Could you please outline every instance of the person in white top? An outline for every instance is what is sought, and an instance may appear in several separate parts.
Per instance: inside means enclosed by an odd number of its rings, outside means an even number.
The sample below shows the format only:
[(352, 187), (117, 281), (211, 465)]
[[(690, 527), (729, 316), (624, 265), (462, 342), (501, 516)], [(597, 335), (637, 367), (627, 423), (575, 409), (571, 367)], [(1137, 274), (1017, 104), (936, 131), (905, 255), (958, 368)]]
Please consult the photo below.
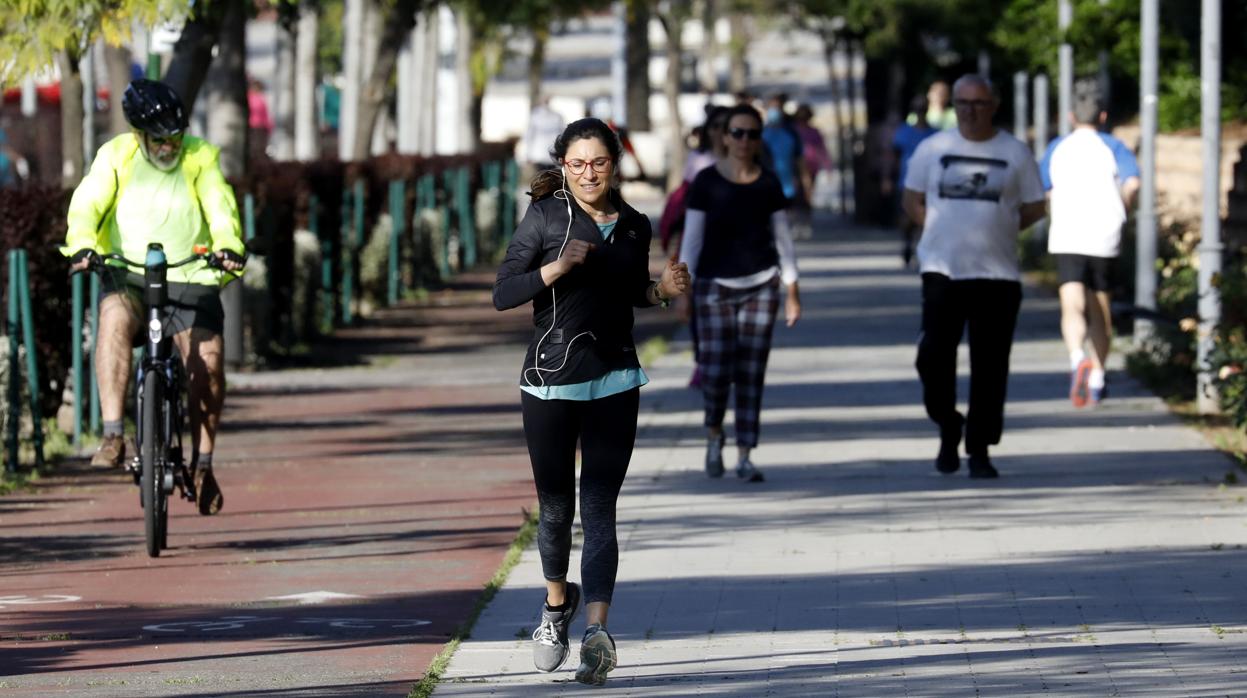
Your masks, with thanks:
[[(1121, 141), (1098, 130), (1107, 118), (1094, 80), (1078, 84), (1073, 112), (1068, 116), (1075, 127), (1071, 133), (1050, 143), (1041, 164), (1041, 174), (1051, 207), (1048, 250), (1054, 255), (1058, 271), (1062, 335), (1069, 353), (1071, 366), (1070, 397), (1075, 408), (1098, 404), (1105, 396), (1105, 366), (1111, 343), (1110, 291), (1112, 266), (1119, 253), (1121, 229), (1139, 186), (1139, 169), (1134, 155)], [(1083, 349), (1088, 337), (1093, 350), (1089, 357)]]
[(561, 135), (567, 123), (561, 115), (549, 106), (549, 97), (544, 95), (537, 100), (531, 111), (524, 137), (524, 161), (534, 171), (554, 168), (554, 162), (549, 150), (549, 144)]
[[(922, 279), (922, 324), (916, 364), (923, 387), (924, 404), (929, 417), (940, 427), (941, 444), (935, 467), (942, 473), (953, 473), (960, 468), (959, 448), (964, 430), (970, 477), (990, 478), (999, 476), (988, 456), (988, 446), (998, 444), (1003, 430), (1003, 415), (1013, 333), (1022, 296), (1016, 252), (1018, 232), (1045, 217), (1045, 200), (1038, 169), (1026, 145), (991, 124), (999, 102), (990, 82), (980, 75), (968, 74), (955, 81), (953, 93), (958, 129), (941, 132), (922, 141), (909, 162), (902, 201), (904, 210), (923, 229), (917, 251)], [(956, 360), (958, 343), (968, 326), (971, 363), (969, 410), (964, 418), (956, 409)]]

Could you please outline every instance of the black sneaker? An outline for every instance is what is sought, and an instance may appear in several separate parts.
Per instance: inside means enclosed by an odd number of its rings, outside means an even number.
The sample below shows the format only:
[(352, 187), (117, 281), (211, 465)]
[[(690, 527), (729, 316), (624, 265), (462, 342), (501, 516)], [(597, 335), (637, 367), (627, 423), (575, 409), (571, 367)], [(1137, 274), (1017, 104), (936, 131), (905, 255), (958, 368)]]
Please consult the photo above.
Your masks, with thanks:
[(722, 452), (725, 442), (725, 434), (721, 432), (717, 438), (712, 436), (707, 438), (707, 449), (705, 459), (705, 470), (708, 477), (714, 478), (718, 478), (722, 477), (725, 471), (723, 460)]
[(581, 663), (576, 673), (576, 680), (583, 684), (600, 686), (606, 684), (607, 674), (617, 666), (616, 643), (603, 626), (595, 624), (587, 626), (580, 650)]
[(941, 425), (941, 446), (935, 462), (935, 467), (940, 473), (949, 474), (956, 472), (960, 466), (959, 446), (961, 441), (964, 419), (960, 414), (956, 414), (956, 422), (946, 427)]
[(987, 453), (970, 454), (967, 461), (970, 478), (981, 479), (989, 479), (998, 478), (999, 474), (993, 465)]
[(569, 581), (566, 585), (564, 610), (558, 611), (550, 611), (543, 601), (541, 623), (532, 635), (534, 665), (540, 672), (551, 672), (558, 670), (565, 662), (570, 652), (568, 636), (568, 627), (577, 614), (581, 596), (579, 586)]

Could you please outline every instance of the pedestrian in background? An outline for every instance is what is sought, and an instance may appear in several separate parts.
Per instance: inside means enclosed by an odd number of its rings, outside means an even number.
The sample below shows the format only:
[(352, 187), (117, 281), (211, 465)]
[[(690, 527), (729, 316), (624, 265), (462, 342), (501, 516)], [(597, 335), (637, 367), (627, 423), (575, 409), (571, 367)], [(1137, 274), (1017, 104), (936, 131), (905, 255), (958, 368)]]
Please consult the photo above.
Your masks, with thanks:
[[(980, 75), (968, 74), (956, 81), (953, 93), (959, 128), (941, 132), (921, 142), (910, 161), (903, 196), (905, 212), (923, 228), (917, 251), (922, 275), (922, 324), (916, 365), (922, 383), (924, 404), (929, 418), (939, 426), (941, 443), (935, 466), (940, 473), (952, 473), (960, 468), (959, 449), (964, 429), (970, 477), (991, 479), (999, 475), (989, 458), (988, 447), (1000, 442), (1013, 335), (1022, 295), (1017, 257), (1018, 232), (1044, 217), (1045, 201), (1038, 168), (1027, 146), (991, 124), (999, 102), (990, 82)], [(957, 346), (968, 327), (971, 370), (968, 414), (964, 418), (956, 409)]]
[(555, 165), (550, 160), (549, 146), (562, 132), (566, 124), (562, 116), (550, 107), (548, 95), (540, 95), (531, 110), (528, 123), (524, 135), (523, 159), (530, 170), (530, 176), (534, 176), (539, 172)]
[[(1070, 399), (1075, 407), (1096, 406), (1106, 395), (1105, 366), (1111, 345), (1112, 329), (1110, 309), (1111, 271), (1120, 250), (1121, 229), (1140, 183), (1138, 163), (1128, 146), (1101, 130), (1107, 115), (1101, 102), (1096, 81), (1083, 81), (1077, 86), (1073, 111), (1069, 115), (1074, 130), (1049, 144), (1041, 164), (1041, 178), (1049, 196), (1051, 209), (1047, 249), (1055, 257), (1060, 285), (1061, 332), (1069, 354), (1071, 368)], [(1092, 348), (1090, 356), (1083, 350), (1088, 337)]]
[(797, 108), (792, 119), (792, 125), (802, 142), (802, 157), (804, 177), (803, 184), (803, 193), (796, 207), (798, 219), (793, 225), (794, 237), (798, 239), (809, 239), (812, 235), (812, 212), (816, 184), (819, 173), (831, 171), (833, 164), (823, 136), (819, 129), (812, 124), (813, 110), (809, 104), (801, 104)]
[[(949, 104), (950, 91), (947, 83), (942, 80), (936, 80), (929, 86), (926, 97), (927, 101), (927, 107), (925, 111), (925, 119), (929, 126), (938, 130), (949, 130), (957, 128), (958, 122), (957, 109)], [(918, 121), (918, 112), (911, 111), (907, 118), (906, 122), (914, 126)]]
[(759, 164), (763, 119), (751, 106), (739, 105), (728, 111), (726, 140), (727, 156), (698, 175), (691, 186), (680, 257), (694, 277), (694, 303), (707, 437), (705, 467), (708, 477), (721, 477), (724, 472), (722, 450), (726, 440), (723, 425), (729, 393), (735, 392), (735, 435), (738, 453), (736, 475), (743, 480), (760, 483), (765, 478), (749, 457), (759, 441), (759, 418), (765, 371), (780, 300), (780, 282), (786, 286), (785, 316), (787, 326), (792, 327), (800, 317), (797, 264), (786, 212), (788, 200), (777, 177)]
[(503, 311), (532, 301), (535, 332), (524, 361), (520, 382), (524, 429), (540, 506), (538, 544), (546, 585), (546, 597), (533, 638), (534, 664), (542, 672), (556, 671), (569, 656), (568, 628), (581, 602), (580, 586), (567, 581), (576, 499), (576, 447), (581, 451), (580, 500), (584, 538), (580, 568), (588, 622), (581, 646), (577, 681), (602, 685), (617, 662), (616, 646), (606, 627), (618, 566), (616, 503), (635, 444), (640, 387), (649, 381), (639, 363), (632, 334), (633, 308), (663, 305), (685, 292), (690, 282), (686, 266), (669, 261), (657, 283), (647, 276), (651, 231), (648, 219), (624, 202), (617, 187), (622, 145), (613, 131), (602, 120), (587, 118), (569, 124), (555, 140), (549, 155), (561, 169), (542, 173), (531, 183), (533, 201), (514, 234), (498, 272), (493, 296), (496, 308)]
[(762, 135), (765, 151), (764, 163), (777, 176), (787, 203), (790, 223), (801, 220), (801, 209), (809, 188), (808, 174), (804, 162), (804, 145), (797, 130), (784, 110), (787, 100), (787, 95), (779, 93), (768, 98)]
[[(937, 132), (927, 123), (928, 100), (920, 95), (911, 101), (911, 113), (917, 116), (914, 124), (902, 123), (893, 135), (892, 146), (895, 153), (895, 160), (898, 164), (897, 191), (903, 189), (909, 162), (921, 142)], [(920, 230), (919, 225), (902, 210), (899, 223), (902, 239), (902, 258), (905, 268), (910, 268), (913, 262), (913, 245), (915, 236)], [(899, 204), (899, 196), (895, 201)]]

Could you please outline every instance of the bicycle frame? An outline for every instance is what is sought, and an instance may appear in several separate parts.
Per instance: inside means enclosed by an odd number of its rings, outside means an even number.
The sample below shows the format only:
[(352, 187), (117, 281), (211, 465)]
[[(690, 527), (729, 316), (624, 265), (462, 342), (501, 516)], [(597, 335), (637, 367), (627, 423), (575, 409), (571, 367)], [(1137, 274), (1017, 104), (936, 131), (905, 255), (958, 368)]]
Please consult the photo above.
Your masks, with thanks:
[(144, 434), (142, 418), (136, 419), (137, 427), (136, 444), (141, 454), (146, 439), (155, 437), (162, 488), (166, 495), (172, 493), (176, 485), (186, 499), (194, 500), (193, 482), (186, 471), (182, 455), (182, 430), (184, 410), (184, 387), (181, 358), (172, 350), (172, 339), (165, 336), (165, 329), (169, 320), (167, 279), (168, 263), (161, 245), (153, 243), (148, 249), (144, 265), (144, 283), (143, 294), (146, 313), (144, 348), (136, 376), (136, 415), (144, 414), (146, 376), (154, 371), (159, 377), (162, 385), (161, 396), (166, 403), (159, 434)]

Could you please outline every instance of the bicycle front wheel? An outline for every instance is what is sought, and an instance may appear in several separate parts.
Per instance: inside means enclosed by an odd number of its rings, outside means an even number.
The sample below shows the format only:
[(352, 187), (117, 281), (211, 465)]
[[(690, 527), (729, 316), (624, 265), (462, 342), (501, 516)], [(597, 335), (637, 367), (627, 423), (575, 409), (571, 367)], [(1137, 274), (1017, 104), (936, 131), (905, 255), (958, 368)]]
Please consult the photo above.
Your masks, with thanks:
[(163, 546), (167, 511), (167, 501), (163, 486), (164, 424), (164, 385), (158, 372), (154, 370), (148, 370), (144, 377), (143, 387), (140, 431), (143, 439), (140, 447), (142, 500), (144, 511), (147, 553), (151, 557), (158, 557)]

